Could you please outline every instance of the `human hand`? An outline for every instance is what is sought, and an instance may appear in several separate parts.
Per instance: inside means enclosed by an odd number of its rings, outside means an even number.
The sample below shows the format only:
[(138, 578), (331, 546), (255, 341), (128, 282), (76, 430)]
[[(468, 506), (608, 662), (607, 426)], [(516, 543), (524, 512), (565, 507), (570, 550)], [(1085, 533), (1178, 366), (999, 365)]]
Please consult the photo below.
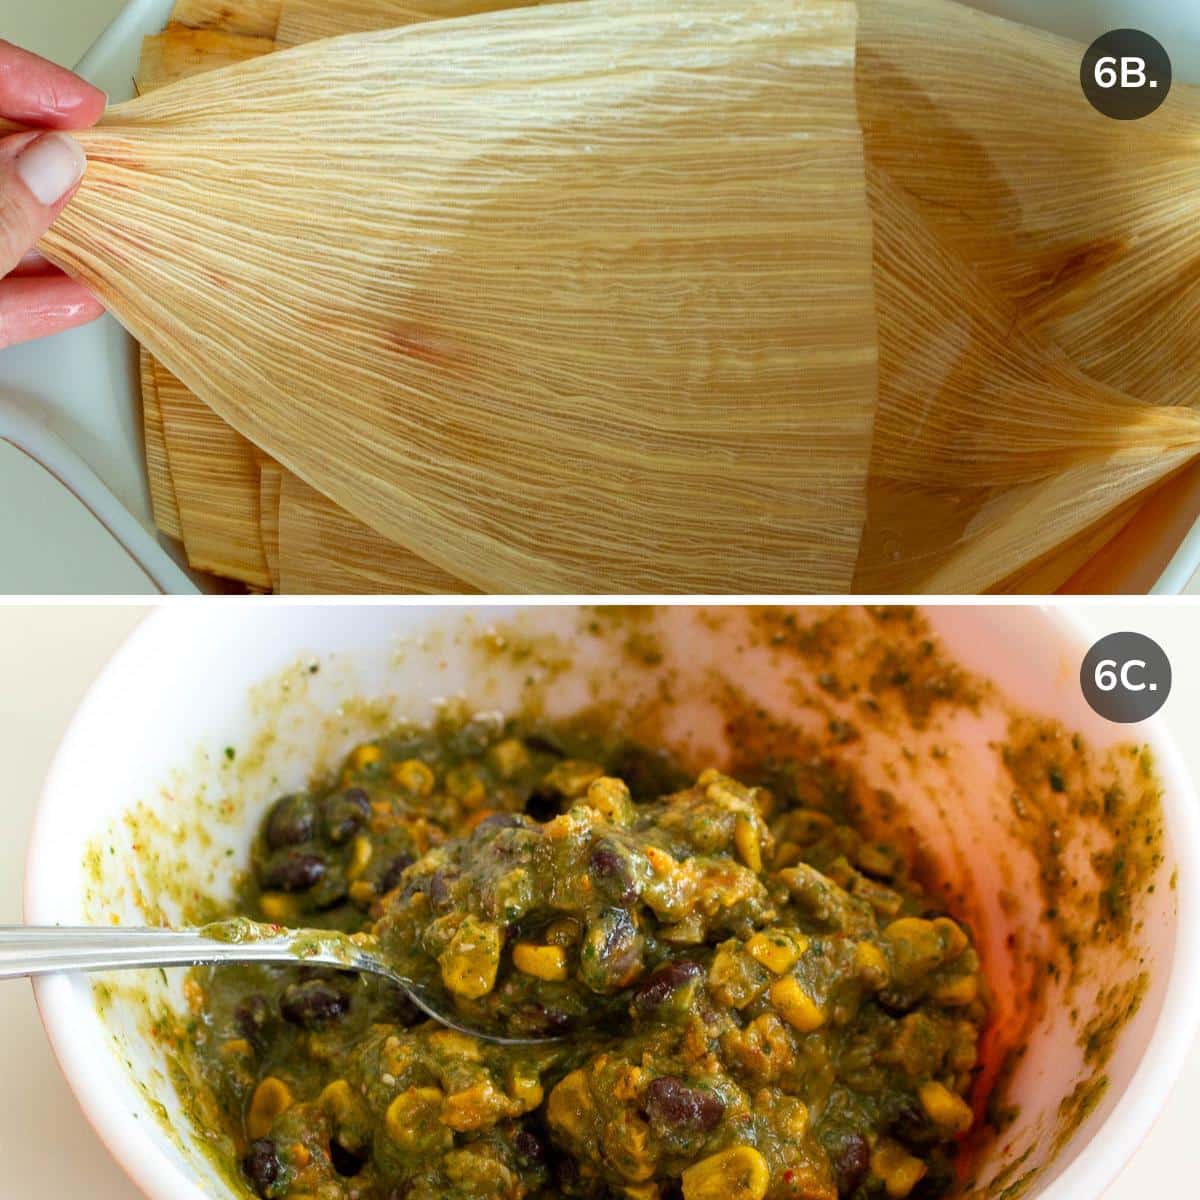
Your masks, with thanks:
[(80, 144), (62, 130), (87, 128), (98, 121), (106, 106), (105, 95), (70, 72), (0, 40), (0, 116), (42, 132), (23, 132), (0, 139), (0, 349), (92, 321), (104, 311), (86, 287), (51, 266), (33, 249), (73, 196), (87, 166)]

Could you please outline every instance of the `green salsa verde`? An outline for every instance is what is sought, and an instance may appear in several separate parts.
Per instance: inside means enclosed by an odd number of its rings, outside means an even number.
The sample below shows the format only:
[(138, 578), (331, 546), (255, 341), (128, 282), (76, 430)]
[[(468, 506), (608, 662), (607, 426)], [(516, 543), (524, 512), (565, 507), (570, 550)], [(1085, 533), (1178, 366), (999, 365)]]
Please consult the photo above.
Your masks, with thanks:
[(535, 1047), (496, 1045), (426, 1022), (397, 987), (329, 968), (253, 966), (196, 970), (189, 987), (199, 1021), (198, 1064), (237, 1147), (247, 1189), (267, 1200), (543, 1200), (552, 1196), (641, 1200), (930, 1200), (954, 1190), (956, 1150), (975, 1120), (970, 1100), (988, 1006), (971, 936), (923, 891), (894, 847), (868, 840), (824, 806), (804, 764), (769, 788), (742, 766), (737, 780), (711, 769), (689, 779), (665, 756), (616, 737), (477, 716), (399, 731), (356, 748), (335, 780), (276, 801), (259, 828), (239, 912), (256, 921), (345, 932), (389, 956), (403, 974), (429, 984), (467, 1021), (558, 1039)]

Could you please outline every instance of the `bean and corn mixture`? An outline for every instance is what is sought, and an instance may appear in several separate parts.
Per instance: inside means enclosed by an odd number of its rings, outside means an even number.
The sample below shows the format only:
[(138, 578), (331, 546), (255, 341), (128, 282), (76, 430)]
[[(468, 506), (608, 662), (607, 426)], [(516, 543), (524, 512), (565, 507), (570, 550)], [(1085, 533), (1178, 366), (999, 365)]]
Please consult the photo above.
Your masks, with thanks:
[(201, 1063), (243, 1154), (241, 1167), (249, 1192), (274, 1200), (466, 1200), (571, 1197), (643, 1200), (929, 1200), (953, 1189), (956, 1143), (973, 1125), (968, 1095), (986, 1010), (978, 958), (966, 931), (924, 897), (896, 851), (862, 837), (813, 796), (827, 764), (800, 765), (770, 792), (709, 769), (688, 781), (664, 757), (622, 741), (483, 718), (447, 718), (432, 730), (408, 728), (354, 750), (337, 780), (274, 803), (257, 837), (241, 911), (259, 921), (346, 931), (393, 958), (403, 973), (443, 988), (447, 1007), (514, 1032), (566, 1035), (543, 1046), (495, 1046), (424, 1021), (398, 988), (328, 969), (255, 966), (196, 971), (191, 983), (203, 1015)]

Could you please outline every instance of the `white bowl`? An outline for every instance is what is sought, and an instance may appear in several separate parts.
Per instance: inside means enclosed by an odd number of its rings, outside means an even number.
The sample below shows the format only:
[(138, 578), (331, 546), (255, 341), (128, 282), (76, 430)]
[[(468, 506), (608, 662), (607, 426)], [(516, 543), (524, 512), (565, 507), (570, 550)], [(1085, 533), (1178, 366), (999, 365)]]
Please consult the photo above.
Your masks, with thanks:
[[(819, 668), (769, 647), (748, 645), (745, 610), (661, 610), (647, 617), (665, 661), (658, 667), (632, 652), (617, 619), (560, 607), (234, 606), (203, 604), (159, 610), (122, 647), (82, 703), (54, 761), (35, 820), (28, 865), (25, 918), (33, 925), (146, 920), (146, 879), (137, 866), (157, 853), (172, 878), (219, 892), (247, 847), (253, 822), (275, 794), (298, 786), (390, 719), (429, 717), (438, 698), (462, 694), (480, 708), (514, 710), (533, 686), (553, 713), (576, 711), (601, 696), (635, 712), (667, 669), (676, 672), (672, 713), (655, 731), (689, 755), (719, 756), (724, 734), (711, 680), (718, 670), (774, 715), (800, 723), (796, 689)], [(1099, 751), (1130, 737), (1089, 710), (1077, 686), (1085, 635), (1061, 612), (1027, 607), (943, 607), (924, 610), (946, 648), (968, 669), (995, 682), (998, 694), (921, 732), (904, 731), (905, 757), (885, 719), (844, 750), (869, 780), (894, 791), (930, 850), (979, 901), (972, 920), (992, 968), (1012, 959), (1006, 936), (1034, 937), (1041, 901), (1028, 882), (1036, 867), (1004, 831), (1011, 787), (998, 768), (995, 741), (1005, 735), (1008, 703), (1061, 721)], [(1087, 1073), (1066, 1004), (1052, 1001), (1032, 1031), (1012, 1088), (1022, 1114), (980, 1165), (983, 1180), (1023, 1151), (1040, 1174), (1026, 1195), (1044, 1200), (1094, 1200), (1116, 1176), (1161, 1110), (1200, 1024), (1200, 835), (1193, 787), (1170, 739), (1153, 720), (1136, 729), (1137, 740), (1151, 747), (1163, 787), (1164, 855), (1156, 891), (1143, 899), (1141, 959), (1098, 960), (1109, 984), (1147, 970), (1151, 982), (1140, 1009), (1123, 1029), (1107, 1069), (1110, 1087), (1065, 1145), (1052, 1145), (1058, 1105)], [(145, 1011), (117, 991), (100, 1012), (89, 979), (61, 977), (39, 981), (37, 995), (49, 1037), (80, 1103), (114, 1156), (152, 1200), (197, 1200), (238, 1195), (207, 1160), (184, 1115), (158, 1047), (139, 1027)], [(182, 1004), (178, 978), (142, 972), (135, 977), (155, 1003)], [(998, 878), (1006, 870), (1016, 911), (998, 903)], [(180, 907), (168, 898), (149, 916), (178, 920)], [(1086, 1017), (1095, 997), (1086, 987), (1074, 1001)], [(142, 815), (132, 831), (122, 819), (141, 805)], [(484, 635), (498, 621), (505, 640)], [(999, 1006), (1014, 1004), (999, 988)]]

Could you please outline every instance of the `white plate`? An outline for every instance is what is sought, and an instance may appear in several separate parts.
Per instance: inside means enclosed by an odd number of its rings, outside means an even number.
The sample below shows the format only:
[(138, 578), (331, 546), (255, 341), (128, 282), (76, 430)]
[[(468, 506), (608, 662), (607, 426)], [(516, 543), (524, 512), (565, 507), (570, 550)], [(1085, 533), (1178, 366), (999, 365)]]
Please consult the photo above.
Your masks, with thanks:
[[(178, 571), (180, 548), (153, 532), (141, 432), (140, 399), (133, 342), (112, 318), (37, 344), (6, 351), (0, 358), (0, 440), (17, 441), (38, 460), (55, 459), (53, 472), (102, 523), (74, 522), (72, 538), (100, 540), (107, 529), (161, 589), (173, 592), (193, 592), (204, 579)], [(1087, 42), (1106, 30), (1131, 25), (1150, 31), (1170, 48), (1176, 79), (1200, 81), (1200, 0), (969, 0), (974, 6)], [(1156, 593), (1180, 593), (1200, 568), (1200, 522), (1184, 535), (1197, 504), (1197, 486), (1174, 491), (1177, 519), (1136, 547), (1143, 560), (1110, 580), (1113, 591), (1144, 590), (1150, 580)], [(106, 90), (114, 101), (129, 99), (142, 38), (165, 25), (174, 0), (131, 0), (79, 65), (80, 72)], [(0, 562), (0, 592), (24, 592), (38, 576), (31, 559), (14, 561), (11, 543), (8, 561)], [(7, 394), (21, 399), (23, 443), (15, 436), (6, 415)], [(59, 546), (59, 557), (87, 572), (79, 544)], [(99, 579), (80, 579), (74, 591), (106, 591)], [(43, 513), (32, 495), (23, 507), (40, 522)], [(0, 473), (11, 459), (0, 454)]]

